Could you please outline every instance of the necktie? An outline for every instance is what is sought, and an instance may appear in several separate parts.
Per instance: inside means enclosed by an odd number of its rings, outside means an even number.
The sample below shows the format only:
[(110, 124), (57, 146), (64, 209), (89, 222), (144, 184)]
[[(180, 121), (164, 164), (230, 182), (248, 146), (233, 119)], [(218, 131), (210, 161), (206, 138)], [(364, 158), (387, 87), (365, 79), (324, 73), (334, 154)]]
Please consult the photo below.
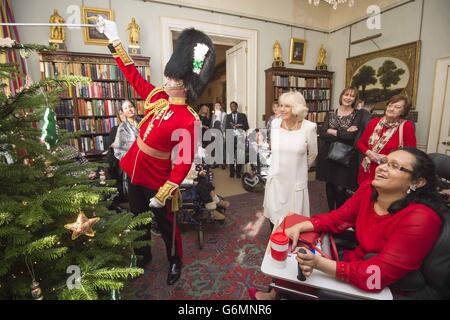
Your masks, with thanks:
[(237, 115), (235, 114), (233, 114), (233, 121), (235, 125), (237, 122)]

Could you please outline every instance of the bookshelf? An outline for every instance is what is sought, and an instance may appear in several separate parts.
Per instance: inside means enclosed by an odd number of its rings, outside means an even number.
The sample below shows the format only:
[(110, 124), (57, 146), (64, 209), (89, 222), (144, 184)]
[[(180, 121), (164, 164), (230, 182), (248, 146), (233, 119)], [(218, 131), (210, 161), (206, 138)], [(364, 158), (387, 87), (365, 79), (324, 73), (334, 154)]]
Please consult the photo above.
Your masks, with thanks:
[[(110, 129), (117, 124), (116, 113), (126, 98), (135, 105), (138, 116), (144, 116), (144, 102), (124, 78), (119, 68), (110, 54), (91, 54), (72, 52), (42, 52), (40, 56), (40, 66), (41, 78), (55, 78), (61, 75), (72, 75), (83, 76), (93, 79), (89, 85), (71, 87), (61, 94), (59, 103), (56, 108), (57, 122), (59, 127), (70, 132), (84, 131), (85, 132), (79, 139), (73, 139), (69, 142), (87, 156), (93, 156), (100, 155), (106, 151), (110, 145), (109, 136)], [(132, 56), (136, 66), (143, 77), (150, 81), (150, 57)]]
[(266, 81), (265, 118), (266, 123), (272, 112), (272, 105), (273, 101), (277, 101), (280, 95), (285, 92), (292, 91), (298, 91), (302, 93), (306, 101), (309, 111), (307, 119), (319, 124), (323, 123), (326, 115), (332, 108), (331, 102), (332, 100), (332, 88), (333, 72), (325, 71), (305, 70), (280, 67), (265, 69)]

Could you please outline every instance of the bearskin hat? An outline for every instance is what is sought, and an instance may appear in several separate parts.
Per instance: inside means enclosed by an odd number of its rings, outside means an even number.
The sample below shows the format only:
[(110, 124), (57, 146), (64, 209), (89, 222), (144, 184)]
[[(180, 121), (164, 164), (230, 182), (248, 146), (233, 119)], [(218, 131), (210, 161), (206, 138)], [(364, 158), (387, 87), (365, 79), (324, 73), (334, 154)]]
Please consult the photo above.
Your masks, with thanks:
[(167, 77), (179, 80), (183, 80), (187, 91), (187, 103), (193, 103), (200, 96), (214, 71), (215, 65), (215, 48), (210, 38), (202, 32), (192, 28), (183, 30), (176, 42), (173, 54), (165, 67), (164, 74)]

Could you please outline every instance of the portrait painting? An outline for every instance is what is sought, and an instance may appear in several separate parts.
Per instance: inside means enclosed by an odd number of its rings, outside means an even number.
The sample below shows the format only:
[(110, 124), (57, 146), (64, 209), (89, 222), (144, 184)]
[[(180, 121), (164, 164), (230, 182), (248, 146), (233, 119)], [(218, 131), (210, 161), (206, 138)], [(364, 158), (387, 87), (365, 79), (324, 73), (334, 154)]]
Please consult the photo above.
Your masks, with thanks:
[(306, 40), (294, 38), (291, 38), (290, 51), (290, 58), (289, 62), (292, 64), (304, 64), (305, 60), (306, 46)]

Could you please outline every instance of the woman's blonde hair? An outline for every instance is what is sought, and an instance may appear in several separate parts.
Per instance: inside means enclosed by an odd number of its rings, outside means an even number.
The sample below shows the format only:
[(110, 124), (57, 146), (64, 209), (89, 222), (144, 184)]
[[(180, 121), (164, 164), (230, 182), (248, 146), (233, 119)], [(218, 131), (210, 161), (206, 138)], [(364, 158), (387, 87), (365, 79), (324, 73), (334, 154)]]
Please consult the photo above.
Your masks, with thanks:
[(296, 91), (290, 91), (292, 92), (288, 92), (284, 93), (280, 96), (278, 101), (280, 106), (283, 104), (292, 107), (292, 113), (299, 118), (303, 120), (306, 116), (308, 112), (308, 108), (306, 104), (306, 102), (303, 96), (300, 92)]

